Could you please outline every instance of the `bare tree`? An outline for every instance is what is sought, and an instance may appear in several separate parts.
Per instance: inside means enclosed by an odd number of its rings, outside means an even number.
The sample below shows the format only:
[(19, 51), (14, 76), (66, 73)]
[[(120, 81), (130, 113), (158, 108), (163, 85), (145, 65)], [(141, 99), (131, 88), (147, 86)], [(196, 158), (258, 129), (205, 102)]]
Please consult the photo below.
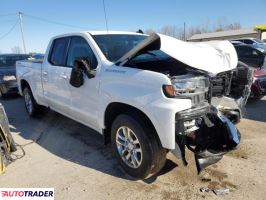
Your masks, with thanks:
[(151, 29), (147, 29), (143, 32), (146, 34), (150, 35), (154, 32), (157, 32), (155, 30)]
[(191, 26), (187, 28), (186, 33), (186, 38), (189, 38), (194, 35), (197, 34), (203, 33), (199, 26), (195, 27), (193, 26)]
[[(241, 24), (238, 22), (229, 23), (227, 19), (224, 17), (222, 17), (218, 19), (215, 24), (210, 24), (209, 20), (206, 21), (206, 22), (196, 26), (187, 26), (186, 30), (186, 38), (190, 38), (192, 36), (196, 34), (206, 33), (213, 32), (228, 30), (234, 30), (239, 29), (241, 28)], [(183, 28), (175, 26), (176, 25), (166, 25), (157, 30), (157, 32), (174, 37), (179, 39), (184, 40), (184, 32)], [(146, 34), (150, 35), (150, 34), (155, 31), (152, 29), (146, 29), (145, 32)]]
[(234, 30), (241, 29), (241, 24), (239, 22), (236, 22), (232, 23), (227, 26), (227, 30)]
[(224, 17), (225, 18), (220, 18), (218, 19), (216, 24), (214, 26), (214, 30), (212, 31), (221, 31), (232, 30), (236, 30), (241, 28), (241, 24), (238, 22), (229, 23), (227, 19)]
[(18, 54), (22, 53), (22, 49), (18, 46), (15, 46), (11, 48), (12, 53)]
[(180, 38), (180, 36), (182, 37), (182, 35), (181, 36), (180, 33), (182, 34), (182, 30), (181, 31), (179, 30), (181, 29), (176, 26), (165, 26), (163, 27), (159, 30), (160, 33), (170, 36), (177, 38)]
[(173, 37), (180, 39), (183, 39), (184, 36), (183, 29), (176, 26), (165, 26), (160, 29), (159, 30), (160, 33)]

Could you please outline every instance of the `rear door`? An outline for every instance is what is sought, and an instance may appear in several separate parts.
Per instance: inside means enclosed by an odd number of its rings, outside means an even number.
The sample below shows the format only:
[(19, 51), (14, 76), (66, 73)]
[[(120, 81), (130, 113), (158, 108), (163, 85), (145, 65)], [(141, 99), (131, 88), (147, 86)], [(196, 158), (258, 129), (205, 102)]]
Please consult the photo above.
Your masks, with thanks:
[(42, 72), (44, 92), (45, 97), (49, 106), (53, 109), (65, 115), (69, 115), (70, 111), (69, 107), (71, 106), (70, 94), (69, 85), (69, 81), (71, 70), (72, 69), (66, 66), (66, 60), (67, 52), (70, 41), (70, 37), (59, 38), (54, 40), (50, 49), (51, 49), (49, 53), (48, 60), (43, 66)]

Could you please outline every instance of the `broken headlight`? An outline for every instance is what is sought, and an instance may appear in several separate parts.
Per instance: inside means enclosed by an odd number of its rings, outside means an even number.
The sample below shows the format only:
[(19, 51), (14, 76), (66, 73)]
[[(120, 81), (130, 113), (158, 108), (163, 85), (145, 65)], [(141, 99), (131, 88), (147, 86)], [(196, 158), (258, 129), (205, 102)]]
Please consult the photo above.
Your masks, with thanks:
[(173, 84), (176, 95), (188, 94), (202, 92), (207, 92), (209, 87), (209, 79), (203, 76), (184, 75), (180, 76), (177, 76), (172, 78), (172, 84)]
[(186, 75), (176, 76), (175, 76), (171, 78), (172, 85), (164, 85), (163, 88), (164, 93), (167, 97), (178, 98), (187, 98), (191, 99), (192, 103), (193, 107), (194, 106), (201, 103), (206, 101), (206, 96), (209, 89), (209, 79), (203, 76), (195, 76), (191, 74)]

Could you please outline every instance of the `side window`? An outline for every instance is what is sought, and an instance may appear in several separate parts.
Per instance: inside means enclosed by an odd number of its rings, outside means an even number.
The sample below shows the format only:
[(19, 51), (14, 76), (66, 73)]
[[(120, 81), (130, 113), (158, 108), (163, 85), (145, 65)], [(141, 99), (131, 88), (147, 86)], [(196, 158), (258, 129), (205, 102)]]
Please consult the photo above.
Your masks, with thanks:
[(52, 50), (50, 53), (49, 58), (50, 63), (54, 65), (63, 66), (65, 65), (66, 54), (67, 52), (67, 47), (69, 42), (69, 38), (58, 38), (60, 39), (56, 39), (53, 41)]
[(252, 40), (248, 40), (246, 39), (244, 40), (243, 40), (245, 44), (253, 44), (254, 42)]
[(70, 46), (68, 51), (67, 62), (67, 66), (72, 67), (74, 66), (74, 62), (76, 58), (77, 59), (83, 57), (87, 58), (91, 63), (91, 68), (95, 70), (98, 64), (97, 60), (92, 50), (87, 42), (84, 38), (77, 36), (74, 37), (72, 37), (71, 40)]
[(250, 57), (250, 56), (254, 55), (254, 53), (255, 49), (251, 47), (245, 46), (246, 47), (241, 47), (239, 52), (240, 56), (246, 57)]
[(245, 49), (244, 48), (240, 46), (236, 46), (236, 48), (235, 46), (237, 54), (239, 57), (243, 57), (245, 54)]

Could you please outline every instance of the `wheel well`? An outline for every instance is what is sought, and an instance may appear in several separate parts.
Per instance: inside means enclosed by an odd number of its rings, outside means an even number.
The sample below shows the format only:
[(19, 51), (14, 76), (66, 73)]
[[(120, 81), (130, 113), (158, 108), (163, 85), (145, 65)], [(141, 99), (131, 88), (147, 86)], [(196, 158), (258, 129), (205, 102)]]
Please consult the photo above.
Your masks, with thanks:
[(134, 107), (127, 104), (115, 102), (113, 103), (111, 103), (107, 106), (104, 117), (104, 123), (106, 128), (103, 131), (105, 144), (106, 144), (110, 143), (111, 127), (113, 122), (118, 115), (123, 114), (127, 114), (132, 116), (136, 116), (142, 121), (154, 130), (154, 133), (156, 133), (156, 136), (159, 140), (156, 130), (151, 121), (144, 112)]
[(23, 91), (26, 87), (29, 87), (30, 89), (30, 87), (27, 81), (23, 79), (22, 81), (21, 79), (21, 89), (22, 93)]

